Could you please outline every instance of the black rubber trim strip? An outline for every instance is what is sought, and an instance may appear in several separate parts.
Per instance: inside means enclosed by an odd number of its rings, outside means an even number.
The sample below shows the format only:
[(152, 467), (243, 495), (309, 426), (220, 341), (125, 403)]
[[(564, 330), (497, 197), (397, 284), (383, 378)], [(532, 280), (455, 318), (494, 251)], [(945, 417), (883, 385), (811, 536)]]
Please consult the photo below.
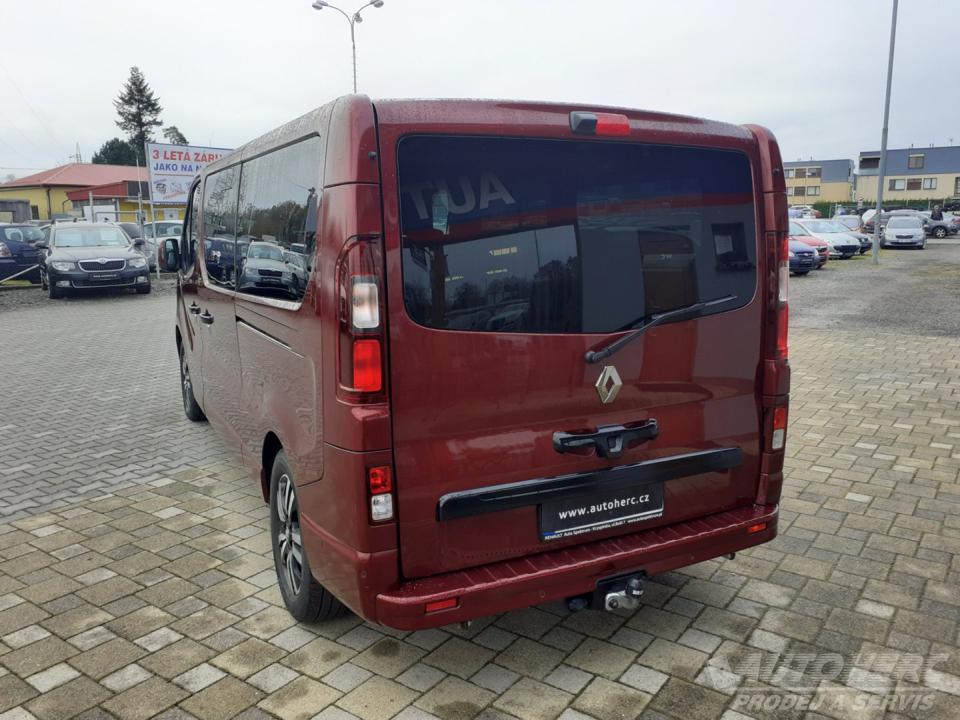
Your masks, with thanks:
[(705, 473), (725, 470), (738, 466), (744, 460), (740, 447), (729, 447), (683, 454), (587, 473), (582, 473), (510, 483), (446, 494), (439, 499), (437, 509), (437, 520), (444, 521), (536, 505), (570, 496), (630, 488)]

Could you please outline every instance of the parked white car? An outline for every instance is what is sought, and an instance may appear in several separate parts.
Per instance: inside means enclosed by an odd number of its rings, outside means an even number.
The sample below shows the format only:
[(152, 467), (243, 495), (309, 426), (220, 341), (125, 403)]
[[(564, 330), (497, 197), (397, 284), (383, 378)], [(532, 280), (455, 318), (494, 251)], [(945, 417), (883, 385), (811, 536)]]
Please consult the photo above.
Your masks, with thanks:
[(921, 219), (914, 216), (891, 216), (884, 229), (881, 242), (881, 247), (917, 247), (924, 250), (926, 243), (926, 230)]
[(793, 220), (809, 234), (826, 242), (829, 246), (830, 250), (829, 254), (831, 258), (847, 259), (859, 253), (861, 248), (861, 243), (857, 238), (849, 234), (846, 227), (832, 220), (816, 219), (804, 219)]

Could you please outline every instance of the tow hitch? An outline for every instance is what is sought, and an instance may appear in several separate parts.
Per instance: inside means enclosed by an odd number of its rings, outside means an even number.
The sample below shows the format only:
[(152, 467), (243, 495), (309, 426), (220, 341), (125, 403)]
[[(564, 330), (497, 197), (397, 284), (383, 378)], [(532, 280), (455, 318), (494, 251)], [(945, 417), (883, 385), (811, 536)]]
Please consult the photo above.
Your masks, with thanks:
[(591, 594), (580, 595), (567, 598), (567, 606), (570, 611), (575, 612), (588, 608), (611, 611), (623, 609), (632, 610), (638, 607), (643, 591), (644, 573), (635, 574), (599, 581), (595, 591)]
[(609, 611), (621, 609), (633, 610), (639, 605), (640, 598), (643, 594), (642, 577), (638, 575), (633, 575), (622, 581), (615, 582), (604, 588), (604, 609)]

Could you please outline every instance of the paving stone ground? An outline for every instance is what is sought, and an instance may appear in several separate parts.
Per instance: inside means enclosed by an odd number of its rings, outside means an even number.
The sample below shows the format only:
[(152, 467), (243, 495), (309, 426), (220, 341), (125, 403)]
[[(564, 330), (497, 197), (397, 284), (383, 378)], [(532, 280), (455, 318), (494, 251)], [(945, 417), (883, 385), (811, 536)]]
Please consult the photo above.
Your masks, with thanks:
[[(269, 552), (268, 517), (257, 488), (208, 427), (186, 422), (180, 409), (172, 334), (172, 296), (92, 298), (67, 302), (27, 304), (0, 315), (0, 364), (5, 374), (0, 417), (0, 718), (283, 718), (441, 720), (674, 718), (678, 720), (960, 718), (960, 481), (960, 341), (956, 336), (891, 333), (847, 323), (825, 329), (804, 317), (803, 303), (817, 302), (816, 281), (836, 291), (861, 260), (804, 280), (796, 305), (800, 328), (790, 336), (794, 384), (780, 535), (775, 541), (728, 560), (714, 560), (650, 580), (640, 610), (624, 614), (569, 613), (558, 603), (487, 618), (472, 625), (406, 634), (362, 623), (352, 616), (317, 626), (296, 625), (281, 606)], [(904, 253), (876, 275), (880, 295), (885, 272), (906, 272), (939, 256)], [(960, 246), (939, 249), (945, 262), (960, 262)]]

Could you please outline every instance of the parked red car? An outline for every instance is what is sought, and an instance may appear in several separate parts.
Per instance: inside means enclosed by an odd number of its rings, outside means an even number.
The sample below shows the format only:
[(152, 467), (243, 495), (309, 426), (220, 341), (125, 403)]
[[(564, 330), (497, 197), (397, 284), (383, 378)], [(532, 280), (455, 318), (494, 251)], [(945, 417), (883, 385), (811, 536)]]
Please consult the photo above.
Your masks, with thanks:
[[(330, 618), (345, 606), (370, 621), (405, 630), (439, 626), (554, 600), (609, 609), (635, 607), (646, 577), (767, 542), (776, 535), (787, 416), (787, 214), (781, 155), (770, 131), (644, 111), (519, 102), (379, 101), (349, 95), (301, 117), (209, 165), (191, 189), (183, 238), (165, 243), (165, 266), (179, 272), (176, 331), (185, 411), (192, 420), (208, 419), (243, 455), (270, 505), (271, 535), (280, 590), (289, 612), (302, 621)], [(276, 262), (264, 263), (249, 252), (268, 243), (282, 249)]]
[(829, 243), (811, 235), (797, 223), (789, 221), (789, 239), (792, 241), (800, 241), (812, 247), (817, 251), (818, 261), (817, 269), (821, 269), (828, 261), (829, 257)]

